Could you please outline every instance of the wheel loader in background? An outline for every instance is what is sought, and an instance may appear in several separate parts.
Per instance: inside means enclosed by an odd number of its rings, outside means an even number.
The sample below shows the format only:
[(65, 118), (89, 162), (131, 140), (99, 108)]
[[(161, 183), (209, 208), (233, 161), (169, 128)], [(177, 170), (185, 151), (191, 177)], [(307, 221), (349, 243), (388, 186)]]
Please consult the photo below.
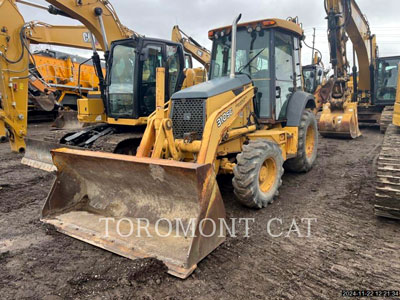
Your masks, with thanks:
[[(394, 105), (395, 95), (395, 84), (398, 72), (397, 67), (400, 57), (378, 57), (378, 49), (376, 43), (376, 36), (371, 34), (369, 24), (354, 0), (324, 0), (328, 23), (328, 35), (331, 63), (334, 70), (333, 82), (329, 99), (325, 105), (319, 123), (319, 131), (323, 137), (337, 137), (356, 138), (361, 135), (359, 128), (359, 122), (374, 123), (380, 124), (383, 132), (390, 121), (391, 110), (390, 106)], [(352, 71), (354, 80), (350, 81), (349, 65), (346, 53), (346, 44), (349, 37), (352, 43), (354, 60), (357, 53), (359, 72), (355, 64)]]
[[(127, 32), (122, 26), (111, 7), (109, 2), (101, 2), (88, 3), (69, 0), (49, 0), (53, 5), (57, 6), (58, 14), (70, 16), (79, 21), (94, 33), (97, 40), (102, 40), (105, 47), (106, 75), (96, 67), (99, 78), (100, 92), (88, 93), (88, 98), (78, 99), (78, 121), (91, 125), (79, 131), (63, 130), (53, 131), (43, 139), (28, 139), (26, 153), (21, 163), (51, 172), (54, 168), (49, 150), (63, 146), (87, 148), (109, 152), (128, 154), (135, 154), (143, 134), (148, 117), (155, 109), (155, 73), (157, 67), (165, 67), (167, 71), (165, 95), (167, 99), (176, 91), (198, 83), (199, 77), (193, 69), (185, 69), (185, 57), (182, 44), (169, 41), (145, 37), (136, 33), (130, 38), (126, 38)], [(96, 61), (99, 61), (99, 55), (95, 52)], [(206, 80), (204, 75), (200, 81)]]
[[(150, 117), (136, 156), (61, 148), (52, 151), (53, 161), (57, 169), (57, 176), (42, 211), (41, 220), (68, 235), (129, 258), (156, 257), (167, 265), (171, 274), (183, 278), (189, 276), (198, 263), (225, 240), (226, 228), (218, 225), (225, 217), (225, 209), (216, 179), (217, 174), (233, 174), (233, 186), (236, 197), (243, 205), (254, 208), (264, 208), (273, 201), (281, 184), (284, 169), (296, 172), (307, 172), (312, 168), (317, 155), (318, 139), (317, 124), (313, 111), (316, 106), (313, 95), (303, 92), (301, 69), (301, 39), (303, 31), (299, 24), (279, 19), (268, 19), (238, 24), (239, 15), (232, 25), (208, 31), (208, 36), (213, 42), (209, 81), (174, 93), (169, 101), (165, 104), (164, 77), (169, 74), (162, 68), (157, 69), (156, 111)], [(193, 234), (175, 229), (194, 227)], [(107, 223), (107, 234), (103, 222), (106, 217), (115, 220)]]
[(400, 75), (397, 81), (397, 89), (396, 100), (394, 107), (392, 123), (388, 127), (385, 134), (383, 144), (377, 162), (377, 175), (375, 205), (375, 213), (377, 216), (395, 219), (400, 219)]

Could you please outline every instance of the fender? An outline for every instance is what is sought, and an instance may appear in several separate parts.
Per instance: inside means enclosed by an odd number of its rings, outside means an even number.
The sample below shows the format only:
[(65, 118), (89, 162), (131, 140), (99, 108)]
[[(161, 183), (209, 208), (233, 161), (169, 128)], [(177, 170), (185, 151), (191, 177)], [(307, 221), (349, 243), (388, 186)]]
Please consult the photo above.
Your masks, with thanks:
[(298, 127), (300, 124), (303, 111), (307, 108), (313, 109), (316, 108), (316, 105), (314, 96), (308, 93), (301, 91), (296, 91), (292, 96), (289, 101), (287, 109), (287, 122), (286, 126), (291, 127)]

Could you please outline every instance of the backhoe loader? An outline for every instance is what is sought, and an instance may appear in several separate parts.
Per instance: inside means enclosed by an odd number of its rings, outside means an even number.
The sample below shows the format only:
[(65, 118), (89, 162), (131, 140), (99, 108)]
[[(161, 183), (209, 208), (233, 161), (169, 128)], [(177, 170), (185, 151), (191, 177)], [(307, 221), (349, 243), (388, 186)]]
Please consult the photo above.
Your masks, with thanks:
[[(324, 105), (322, 114), (318, 124), (321, 135), (325, 137), (337, 137), (356, 138), (360, 136), (359, 122), (379, 123), (383, 132), (390, 121), (391, 111), (390, 107), (394, 104), (396, 90), (394, 85), (397, 79), (397, 65), (400, 61), (400, 57), (378, 57), (378, 49), (376, 43), (376, 36), (371, 34), (370, 26), (355, 0), (324, 0), (328, 23), (328, 38), (330, 46), (330, 53), (331, 63), (334, 71), (333, 82), (328, 102)], [(349, 70), (349, 65), (346, 53), (346, 44), (349, 37), (353, 46), (354, 67), (351, 81)], [(358, 60), (359, 71), (355, 64), (356, 56)]]
[(157, 67), (165, 67), (167, 71), (165, 92), (168, 99), (174, 92), (200, 82), (194, 70), (185, 68), (185, 59), (183, 45), (169, 41), (145, 37), (127, 30), (120, 23), (110, 3), (103, 1), (98, 2), (63, 0), (47, 0), (55, 6), (51, 11), (64, 16), (70, 16), (81, 22), (95, 35), (96, 39), (103, 42), (102, 46), (105, 50), (106, 72), (105, 76), (100, 68), (99, 55), (94, 51), (96, 71), (99, 78), (99, 85), (100, 91), (88, 94), (88, 98), (78, 99), (78, 120), (82, 123), (93, 125), (78, 131), (71, 131), (61, 130), (52, 132), (43, 139), (28, 139), (26, 153), (21, 163), (48, 171), (54, 170), (51, 157), (50, 150), (65, 145), (69, 147), (79, 147), (116, 153), (135, 154), (143, 134), (148, 117), (155, 109), (155, 72)]
[[(300, 60), (302, 29), (298, 23), (277, 19), (267, 19), (239, 24), (240, 14), (230, 26), (210, 30), (208, 36), (213, 42), (209, 81), (174, 93), (169, 101), (165, 104), (165, 76), (169, 73), (163, 68), (157, 68), (156, 111), (150, 117), (136, 156), (61, 148), (52, 151), (53, 161), (57, 169), (57, 176), (42, 211), (41, 220), (68, 235), (129, 258), (156, 257), (167, 265), (171, 274), (185, 279), (196, 268), (197, 264), (225, 240), (226, 228), (218, 224), (226, 218), (225, 209), (216, 179), (217, 174), (232, 174), (234, 194), (243, 205), (254, 208), (262, 208), (273, 202), (281, 184), (284, 169), (296, 172), (307, 172), (313, 167), (317, 154), (318, 140), (317, 123), (313, 111), (316, 106), (313, 95), (303, 92)], [(192, 228), (193, 235), (176, 228)], [(105, 218), (112, 218), (105, 229)]]

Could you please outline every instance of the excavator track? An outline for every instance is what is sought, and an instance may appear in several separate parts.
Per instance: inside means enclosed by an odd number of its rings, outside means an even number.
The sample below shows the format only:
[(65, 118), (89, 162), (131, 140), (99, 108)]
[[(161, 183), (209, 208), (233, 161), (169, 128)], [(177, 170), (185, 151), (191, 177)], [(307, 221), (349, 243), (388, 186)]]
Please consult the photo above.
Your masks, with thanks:
[(380, 131), (381, 133), (385, 133), (389, 125), (391, 124), (392, 120), (393, 113), (394, 107), (392, 106), (386, 106), (383, 110), (381, 114), (379, 125), (380, 125)]
[[(118, 130), (108, 125), (103, 124), (82, 129), (81, 131), (61, 130), (53, 130), (43, 138), (39, 139), (35, 138), (26, 140), (27, 149), (21, 162), (26, 165), (46, 171), (51, 172), (56, 170), (52, 159), (51, 150), (59, 148), (84, 149), (88, 150), (115, 153), (129, 155), (135, 155), (144, 131), (140, 126), (129, 131), (124, 131)], [(85, 134), (80, 135), (81, 132), (85, 132)], [(72, 139), (73, 135), (77, 138)]]
[(375, 213), (377, 216), (389, 218), (400, 219), (400, 129), (391, 123), (387, 128), (381, 151), (378, 159), (377, 172), (376, 192)]

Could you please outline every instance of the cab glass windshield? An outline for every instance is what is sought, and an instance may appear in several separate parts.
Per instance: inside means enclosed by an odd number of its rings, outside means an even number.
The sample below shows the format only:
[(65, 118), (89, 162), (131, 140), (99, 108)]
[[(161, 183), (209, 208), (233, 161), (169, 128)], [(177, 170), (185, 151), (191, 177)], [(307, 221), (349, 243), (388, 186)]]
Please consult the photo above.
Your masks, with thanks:
[[(271, 80), (271, 66), (270, 43), (271, 31), (267, 29), (263, 29), (259, 31), (253, 30), (251, 32), (245, 27), (239, 27), (237, 31), (236, 72), (249, 75), (258, 89), (256, 97), (256, 109), (261, 117), (266, 118), (271, 118), (271, 104), (270, 100)], [(229, 76), (231, 59), (231, 35), (219, 37), (214, 39), (211, 64), (210, 79), (214, 79), (220, 77)]]
[(109, 99), (109, 112), (112, 117), (129, 117), (133, 115), (134, 109), (134, 71), (136, 55), (135, 48), (131, 45), (118, 45), (113, 48), (112, 57), (112, 66), (110, 72), (110, 84), (108, 89)]

